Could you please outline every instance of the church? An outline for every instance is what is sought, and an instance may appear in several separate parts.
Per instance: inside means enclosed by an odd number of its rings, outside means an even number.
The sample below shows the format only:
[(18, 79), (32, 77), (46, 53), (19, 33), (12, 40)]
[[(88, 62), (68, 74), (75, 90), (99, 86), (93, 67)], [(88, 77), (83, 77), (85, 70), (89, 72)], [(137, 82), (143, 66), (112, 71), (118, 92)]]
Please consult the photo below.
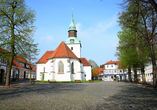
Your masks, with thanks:
[(53, 51), (46, 51), (44, 55), (38, 60), (36, 67), (36, 80), (43, 81), (73, 81), (77, 80), (84, 81), (91, 80), (91, 65), (87, 60), (86, 58), (81, 58), (81, 41), (78, 40), (77, 36), (77, 32), (75, 24), (73, 19), (73, 15), (72, 14), (71, 24), (70, 22), (68, 33), (68, 37), (66, 41), (64, 42), (62, 41), (57, 48)]

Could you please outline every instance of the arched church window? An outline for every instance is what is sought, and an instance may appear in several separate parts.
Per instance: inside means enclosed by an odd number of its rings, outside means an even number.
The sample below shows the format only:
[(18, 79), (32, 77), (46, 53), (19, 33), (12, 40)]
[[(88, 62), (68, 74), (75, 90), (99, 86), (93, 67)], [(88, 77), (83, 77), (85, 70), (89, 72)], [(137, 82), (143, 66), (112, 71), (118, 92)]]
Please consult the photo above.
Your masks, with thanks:
[(63, 73), (64, 71), (64, 65), (62, 61), (59, 61), (58, 66), (58, 71), (59, 73)]
[(72, 74), (74, 74), (74, 62), (72, 62), (71, 69)]

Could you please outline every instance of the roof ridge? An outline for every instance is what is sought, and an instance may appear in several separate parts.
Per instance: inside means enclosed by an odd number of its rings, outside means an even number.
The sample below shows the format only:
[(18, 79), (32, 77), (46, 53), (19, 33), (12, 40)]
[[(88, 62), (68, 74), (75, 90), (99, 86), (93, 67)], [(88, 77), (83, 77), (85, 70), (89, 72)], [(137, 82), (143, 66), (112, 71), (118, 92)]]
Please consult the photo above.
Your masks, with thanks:
[(69, 56), (68, 51), (67, 53), (67, 48), (70, 48), (64, 43), (67, 55)]
[[(54, 53), (53, 57), (54, 55), (54, 58), (57, 53), (63, 41), (62, 41), (59, 46), (55, 49)], [(52, 52), (52, 54), (53, 54), (53, 53)]]

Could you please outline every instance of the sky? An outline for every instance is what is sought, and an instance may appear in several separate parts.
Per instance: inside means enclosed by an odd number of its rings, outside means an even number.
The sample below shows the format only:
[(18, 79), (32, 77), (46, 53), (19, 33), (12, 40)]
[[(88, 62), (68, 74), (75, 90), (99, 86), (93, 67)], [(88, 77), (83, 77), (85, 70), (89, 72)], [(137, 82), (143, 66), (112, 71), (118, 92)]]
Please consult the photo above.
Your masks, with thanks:
[(116, 50), (116, 48), (118, 45), (119, 40), (117, 34), (121, 29), (117, 22), (118, 20), (118, 12), (121, 12), (122, 10), (118, 4), (122, 3), (122, 0), (25, 0), (27, 6), (36, 11), (36, 20), (34, 24), (37, 28), (34, 34), (33, 40), (34, 39), (34, 43), (39, 43), (38, 48), (40, 51), (38, 57), (37, 55), (37, 60), (38, 60), (43, 56), (45, 52), (51, 50), (55, 50), (62, 41), (66, 41), (68, 37), (68, 32), (69, 26), (71, 22), (72, 12), (72, 7), (73, 9), (73, 16), (77, 31), (77, 37), (81, 42), (82, 47), (81, 50), (81, 57), (85, 57), (88, 61), (90, 59), (95, 61), (99, 66), (111, 60), (114, 61), (118, 61), (117, 56), (115, 56)]

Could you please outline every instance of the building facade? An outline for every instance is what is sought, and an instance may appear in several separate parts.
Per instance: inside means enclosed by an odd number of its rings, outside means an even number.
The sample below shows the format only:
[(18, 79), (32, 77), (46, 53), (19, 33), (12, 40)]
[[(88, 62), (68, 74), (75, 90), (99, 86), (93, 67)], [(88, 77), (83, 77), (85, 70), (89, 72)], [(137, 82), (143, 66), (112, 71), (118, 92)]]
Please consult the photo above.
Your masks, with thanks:
[(41, 57), (37, 63), (37, 70), (36, 74), (37, 74), (36, 80), (41, 80), (45, 81), (49, 80), (56, 81), (65, 81), (84, 80), (91, 80), (91, 64), (85, 59), (87, 58), (81, 58), (81, 43), (78, 39), (77, 36), (77, 32), (75, 24), (72, 15), (72, 19), (69, 27), (68, 34), (68, 39), (64, 42), (62, 41), (58, 47), (53, 51), (46, 51), (46, 53)]
[[(24, 58), (17, 55), (16, 55), (13, 62), (11, 72), (10, 80), (13, 81), (28, 79), (30, 78), (29, 69), (29, 62)], [(4, 83), (6, 79), (7, 71), (7, 58), (5, 57), (0, 57), (0, 83)], [(33, 66), (31, 64), (31, 79), (35, 79), (36, 77), (36, 73)], [(0, 50), (1, 52), (6, 51), (6, 50), (1, 48)]]
[[(122, 81), (126, 78), (127, 81), (128, 79), (128, 69), (127, 68), (123, 70), (120, 66), (120, 61), (111, 61), (113, 60), (106, 62), (104, 65), (103, 72), (104, 76), (102, 78), (103, 81), (116, 81), (117, 80), (117, 76), (119, 80)], [(141, 72), (142, 71), (138, 70), (137, 69), (138, 81), (142, 81), (142, 77)], [(131, 69), (131, 76), (133, 82), (134, 80), (134, 72), (132, 67)]]

